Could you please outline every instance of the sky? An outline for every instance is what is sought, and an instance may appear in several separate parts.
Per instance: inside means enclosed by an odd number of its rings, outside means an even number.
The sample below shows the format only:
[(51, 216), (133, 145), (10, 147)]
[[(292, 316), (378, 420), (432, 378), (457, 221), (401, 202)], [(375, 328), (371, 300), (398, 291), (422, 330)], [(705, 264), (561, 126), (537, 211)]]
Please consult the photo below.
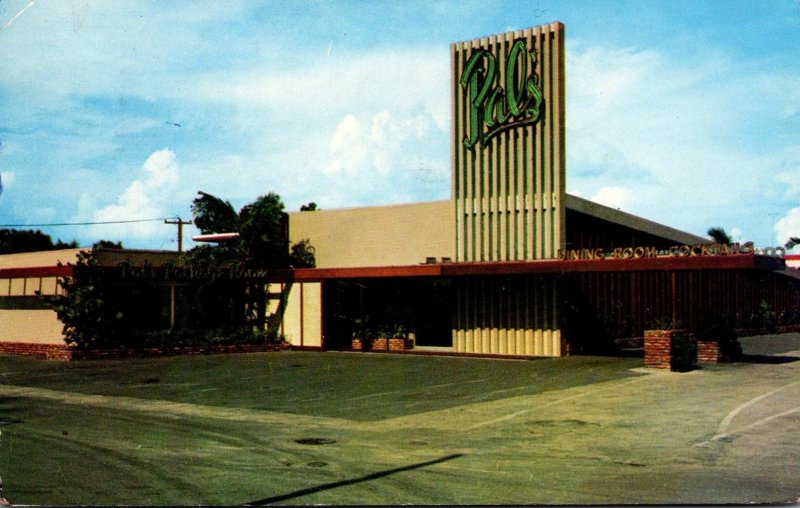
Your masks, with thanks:
[[(230, 201), (237, 209), (272, 191), (280, 194), (289, 212), (313, 201), (322, 209), (449, 199), (450, 195), (449, 44), (561, 20), (566, 30), (566, 127), (567, 192), (705, 237), (709, 227), (721, 226), (738, 241), (752, 241), (763, 247), (781, 245), (800, 228), (800, 0), (728, 1), (429, 1), (161, 1), (0, 0), (0, 228), (39, 229), (58, 239), (88, 246), (100, 239), (123, 242), (126, 247), (177, 250), (176, 226), (163, 223), (165, 218), (191, 219), (190, 202), (201, 190)], [(198, 233), (190, 225), (184, 237)]]

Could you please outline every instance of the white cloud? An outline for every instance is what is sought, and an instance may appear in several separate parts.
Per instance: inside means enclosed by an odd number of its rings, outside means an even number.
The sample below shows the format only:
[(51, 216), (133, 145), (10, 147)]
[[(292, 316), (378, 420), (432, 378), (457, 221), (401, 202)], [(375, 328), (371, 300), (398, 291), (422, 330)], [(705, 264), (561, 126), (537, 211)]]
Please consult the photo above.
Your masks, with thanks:
[[(738, 55), (726, 57), (699, 48), (695, 54), (678, 56), (659, 52), (604, 46), (587, 46), (575, 41), (568, 47), (567, 62), (567, 159), (569, 163), (568, 191), (589, 195), (600, 194), (631, 207), (630, 212), (694, 232), (701, 232), (723, 220), (741, 225), (744, 234), (764, 243), (771, 236), (755, 218), (766, 215), (767, 197), (788, 190), (800, 192), (800, 169), (790, 156), (797, 148), (797, 140), (770, 136), (776, 120), (796, 110), (800, 101), (795, 87), (768, 66), (755, 61), (744, 62)], [(770, 90), (769, 96), (758, 94), (758, 100), (743, 100), (756, 90)], [(626, 195), (604, 189), (622, 186), (630, 192)]]
[(13, 185), (16, 178), (15, 172), (4, 172), (0, 173), (0, 179), (2, 179), (2, 183), (3, 187), (8, 188)]
[(737, 227), (735, 227), (730, 230), (729, 235), (734, 243), (738, 242), (739, 243), (743, 243), (747, 241), (744, 237), (741, 228)]
[[(422, 108), (412, 111), (391, 112), (384, 110), (371, 115), (348, 114), (340, 121), (330, 138), (328, 160), (324, 170), (324, 196), (329, 200), (326, 206), (393, 203), (445, 197), (449, 187), (449, 174), (448, 151), (439, 149), (447, 144), (447, 133), (440, 129), (436, 121), (430, 113)], [(427, 191), (436, 186), (440, 187), (439, 192), (435, 197), (431, 196), (417, 197), (420, 190)]]
[(790, 237), (800, 237), (800, 207), (796, 207), (791, 209), (779, 220), (774, 225), (775, 238), (779, 245), (783, 245)]
[[(78, 212), (73, 221), (101, 222), (126, 221), (163, 218), (172, 199), (180, 176), (180, 170), (174, 153), (168, 149), (162, 149), (151, 154), (141, 167), (142, 178), (131, 181), (113, 203), (104, 205), (97, 203), (104, 198), (91, 191), (84, 192), (79, 201)], [(164, 229), (161, 221), (150, 220), (145, 222), (137, 222), (117, 224), (98, 224), (87, 227), (84, 235), (94, 241), (102, 239), (115, 240), (123, 237), (138, 240), (149, 240), (156, 236), (163, 236)]]
[(329, 174), (334, 174), (342, 172), (352, 172), (360, 165), (366, 156), (367, 148), (367, 141), (362, 124), (354, 115), (347, 115), (338, 125), (331, 139), (329, 146), (330, 152), (333, 159), (324, 171)]
[(624, 207), (630, 198), (630, 192), (628, 189), (618, 186), (602, 187), (590, 200), (606, 206), (619, 209)]
[(338, 115), (344, 112), (370, 112), (374, 114), (382, 110), (394, 112), (424, 107), (440, 129), (446, 129), (449, 121), (449, 77), (440, 71), (449, 67), (447, 48), (411, 47), (406, 49), (365, 51), (356, 54), (344, 53), (329, 57), (310, 55), (301, 66), (288, 70), (280, 70), (271, 62), (256, 68), (235, 72), (228, 70), (208, 73), (200, 77), (193, 83), (187, 83), (189, 94), (198, 100), (233, 104), (248, 110), (255, 108), (277, 111), (289, 118), (300, 116), (301, 120), (317, 122), (332, 113)]

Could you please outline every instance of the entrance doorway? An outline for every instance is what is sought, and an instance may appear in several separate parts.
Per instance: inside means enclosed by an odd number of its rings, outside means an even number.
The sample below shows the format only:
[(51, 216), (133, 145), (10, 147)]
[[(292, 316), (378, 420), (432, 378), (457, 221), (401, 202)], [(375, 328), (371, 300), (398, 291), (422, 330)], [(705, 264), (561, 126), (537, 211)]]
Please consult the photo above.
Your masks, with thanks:
[(323, 283), (323, 312), (324, 350), (350, 350), (353, 338), (372, 338), (380, 336), (403, 334), (415, 337), (415, 345), (438, 347), (452, 347), (453, 284), (451, 280), (438, 278), (378, 278), (372, 279), (350, 279), (328, 280)]

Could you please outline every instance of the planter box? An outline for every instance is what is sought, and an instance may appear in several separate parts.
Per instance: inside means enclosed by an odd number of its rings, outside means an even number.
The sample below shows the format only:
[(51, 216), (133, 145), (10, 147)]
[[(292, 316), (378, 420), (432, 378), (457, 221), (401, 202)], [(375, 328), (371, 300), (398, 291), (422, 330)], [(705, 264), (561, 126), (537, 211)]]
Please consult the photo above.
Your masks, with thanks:
[(706, 341), (698, 340), (697, 345), (697, 349), (698, 363), (719, 363), (723, 361), (723, 357), (719, 342), (715, 341)]
[(742, 355), (742, 348), (737, 338), (729, 338), (724, 340), (698, 340), (697, 344), (698, 352), (698, 363), (724, 363), (738, 361)]
[(361, 339), (356, 338), (352, 340), (351, 349), (355, 351), (396, 351), (413, 349), (414, 343), (412, 339), (404, 338), (379, 338), (368, 341), (366, 347)]
[(667, 369), (681, 372), (690, 370), (697, 365), (697, 344), (693, 337), (685, 330), (645, 330), (644, 335), (644, 367)]

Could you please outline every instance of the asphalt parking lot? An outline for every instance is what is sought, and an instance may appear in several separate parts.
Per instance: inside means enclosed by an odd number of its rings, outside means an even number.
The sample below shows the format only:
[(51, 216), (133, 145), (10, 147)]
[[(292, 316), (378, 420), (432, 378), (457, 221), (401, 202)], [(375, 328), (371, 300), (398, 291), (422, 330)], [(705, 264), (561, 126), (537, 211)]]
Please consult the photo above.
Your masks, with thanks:
[(686, 373), (647, 370), (638, 358), (578, 357), (518, 361), (344, 353), (284, 353), (115, 361), (60, 363), (0, 356), (0, 471), (8, 499), (19, 504), (670, 504), (752, 503), (796, 501), (800, 495), (800, 333), (741, 339), (746, 356), (742, 362), (708, 366)]

